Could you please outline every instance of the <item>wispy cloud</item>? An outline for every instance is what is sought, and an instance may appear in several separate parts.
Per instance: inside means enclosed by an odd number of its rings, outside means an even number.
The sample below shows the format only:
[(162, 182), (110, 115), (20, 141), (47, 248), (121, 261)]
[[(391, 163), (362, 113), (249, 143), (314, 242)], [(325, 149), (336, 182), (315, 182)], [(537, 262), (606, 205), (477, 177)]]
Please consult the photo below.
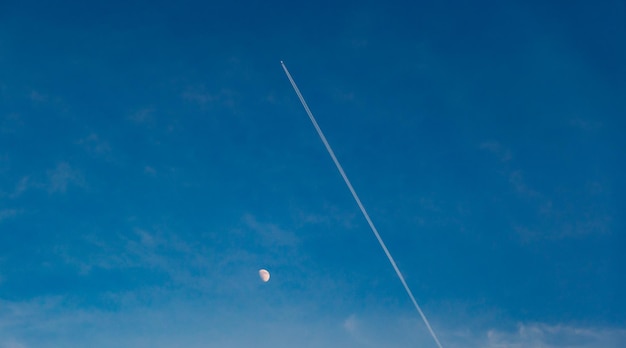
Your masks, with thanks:
[(12, 194), (10, 196), (11, 198), (15, 198), (20, 196), (21, 195), (26, 191), (31, 188), (36, 187), (41, 187), (42, 185), (33, 182), (30, 176), (25, 176), (21, 178), (20, 179), (17, 184), (16, 184)]
[(481, 149), (488, 151), (498, 157), (502, 162), (506, 162), (512, 160), (512, 154), (511, 150), (505, 147), (496, 141), (486, 141), (481, 143), (479, 147)]
[(352, 229), (358, 224), (354, 221), (362, 216), (352, 210), (346, 211), (339, 208), (338, 206), (326, 204), (324, 207), (322, 212), (312, 212), (299, 210), (295, 212), (295, 218), (298, 227), (302, 227), (306, 225), (324, 225), (328, 226), (333, 225), (338, 225), (346, 229)]
[(508, 173), (509, 177), (509, 182), (515, 189), (518, 193), (526, 197), (541, 197), (542, 195), (537, 191), (532, 188), (527, 184), (525, 180), (524, 175), (521, 170), (513, 170)]
[(281, 228), (277, 224), (259, 222), (252, 214), (246, 214), (243, 218), (246, 225), (260, 236), (260, 242), (265, 245), (272, 246), (295, 246), (299, 244), (299, 240), (294, 233)]
[(26, 99), (30, 101), (32, 105), (37, 106), (46, 106), (51, 107), (59, 111), (64, 110), (65, 108), (64, 102), (62, 98), (56, 95), (46, 92), (39, 90), (33, 89), (26, 96), (25, 94)]
[(237, 105), (238, 94), (233, 89), (223, 88), (216, 92), (208, 92), (205, 87), (193, 87), (195, 88), (190, 88), (182, 94), (183, 99), (203, 106), (207, 106), (213, 104), (217, 104), (225, 106), (232, 109)]
[[(92, 234), (87, 235), (71, 244), (66, 243), (57, 245), (52, 249), (62, 262), (75, 268), (80, 276), (88, 276), (95, 270), (118, 271), (125, 271), (131, 269), (148, 277), (158, 275), (168, 279), (167, 283), (203, 292), (211, 289), (215, 290), (217, 286), (227, 287), (233, 283), (228, 279), (238, 276), (229, 262), (240, 263), (244, 256), (231, 249), (222, 250), (218, 253), (202, 244), (194, 243), (184, 238), (180, 234), (165, 227), (141, 227), (135, 226), (125, 233), (118, 233), (104, 237)], [(216, 277), (221, 280), (220, 285), (215, 281)], [(226, 260), (231, 257), (231, 261)]]
[(149, 175), (152, 176), (156, 176), (157, 174), (157, 172), (155, 168), (151, 166), (145, 166), (144, 169), (144, 173)]
[(490, 348), (556, 348), (567, 347), (590, 348), (594, 347), (613, 348), (623, 347), (626, 343), (626, 329), (618, 328), (607, 328), (579, 327), (562, 324), (552, 325), (540, 323), (534, 323), (526, 324), (520, 323), (515, 331), (488, 330), (486, 336), (486, 346)]
[[(235, 313), (229, 306), (217, 306), (209, 300), (196, 302), (177, 293), (168, 293), (176, 297), (176, 301), (169, 300), (164, 296), (158, 298), (158, 302), (142, 306), (141, 301), (130, 300), (118, 310), (100, 310), (95, 308), (77, 309), (67, 298), (39, 298), (20, 302), (0, 301), (0, 348), (29, 347), (45, 348), (52, 347), (142, 347), (161, 348), (182, 346), (191, 348), (212, 347), (235, 348), (239, 347), (284, 348), (296, 346), (306, 348), (329, 346), (333, 347), (336, 332), (329, 332), (327, 324), (316, 321), (305, 323), (300, 320), (281, 318), (262, 318), (264, 313), (253, 313), (257, 317)], [(284, 309), (280, 312), (293, 314), (292, 310)]]
[(9, 157), (8, 154), (4, 153), (2, 154), (0, 154), (0, 172), (5, 171), (9, 161)]
[(27, 348), (27, 346), (14, 339), (10, 338), (7, 338), (4, 342), (0, 341), (0, 348)]
[(15, 113), (10, 113), (0, 117), (0, 133), (10, 134), (17, 132), (18, 129), (24, 126), (24, 122), (22, 118), (19, 114)]
[[(534, 213), (533, 219), (524, 218), (524, 220), (511, 221), (512, 228), (519, 236), (524, 244), (541, 239), (552, 240), (565, 238), (578, 237), (594, 234), (601, 234), (610, 233), (612, 218), (608, 212), (600, 209), (585, 209), (567, 202), (559, 201), (559, 197), (546, 190), (537, 189), (527, 178), (524, 171), (516, 165), (512, 151), (497, 141), (487, 141), (480, 144), (480, 148), (493, 154), (500, 162), (497, 170), (508, 182), (512, 189), (520, 198), (519, 204), (524, 204), (533, 209)], [(590, 197), (594, 195), (606, 194), (606, 190), (601, 183), (592, 180), (581, 190), (577, 188), (569, 190), (569, 194)]]
[[(455, 348), (591, 348), (597, 347), (610, 348), (624, 347), (626, 343), (626, 328), (622, 327), (594, 326), (580, 326), (564, 323), (521, 322), (510, 329), (503, 327), (498, 323), (494, 323), (492, 318), (489, 323), (484, 323), (477, 325), (471, 321), (460, 326), (445, 326), (445, 321), (437, 323), (437, 329), (444, 347)], [(343, 321), (342, 326), (346, 333), (360, 346), (375, 347), (434, 346), (418, 319), (401, 316), (390, 316), (385, 314), (360, 316), (352, 314)], [(477, 322), (485, 322), (479, 317)]]
[(111, 148), (108, 142), (101, 139), (99, 135), (95, 133), (92, 133), (87, 136), (78, 140), (76, 143), (84, 148), (88, 152), (97, 155), (107, 155), (111, 153)]
[(333, 96), (335, 100), (337, 100), (341, 102), (354, 102), (356, 98), (355, 93), (356, 92), (350, 91), (346, 91), (338, 89), (334, 89), (336, 90), (333, 92)]
[(48, 184), (47, 189), (49, 193), (66, 193), (68, 186), (72, 185), (80, 187), (84, 187), (86, 183), (81, 172), (73, 168), (67, 162), (61, 162), (53, 169), (47, 171)]
[[(80, 308), (68, 297), (40, 297), (22, 301), (0, 300), (0, 347), (45, 347), (75, 346), (106, 347), (121, 346), (144, 347), (172, 347), (182, 345), (192, 348), (212, 346), (229, 348), (254, 346), (264, 348), (311, 347), (354, 348), (358, 347), (393, 348), (417, 346), (430, 347), (434, 345), (417, 318), (377, 311), (360, 314), (329, 314), (323, 317), (314, 317), (304, 306), (280, 305), (272, 310), (253, 301), (244, 307), (251, 309), (256, 308), (262, 311), (232, 311), (241, 308), (241, 304), (215, 302), (209, 299), (186, 295), (187, 291), (163, 291), (155, 288), (146, 293), (124, 294), (106, 298), (109, 304), (113, 301), (120, 304), (119, 309)], [(470, 328), (471, 323), (455, 327), (438, 326), (444, 348), (620, 348), (626, 345), (626, 329), (620, 327), (580, 326), (563, 323), (521, 322), (510, 329), (485, 325)], [(245, 295), (261, 293), (257, 291)], [(141, 296), (149, 298), (147, 302)]]
[(342, 326), (351, 339), (357, 343), (362, 346), (371, 347), (373, 346), (371, 340), (367, 338), (365, 333), (362, 327), (362, 324), (355, 314), (352, 314), (343, 321)]
[(21, 196), (25, 192), (32, 189), (44, 190), (51, 194), (58, 193), (65, 193), (70, 186), (74, 186), (82, 188), (86, 188), (86, 182), (82, 173), (68, 164), (67, 162), (59, 162), (55, 168), (47, 170), (44, 179), (39, 175), (32, 176), (28, 175), (21, 177), (9, 197), (14, 199)]
[(154, 122), (154, 117), (155, 109), (151, 107), (145, 107), (134, 112), (128, 116), (128, 119), (133, 122), (137, 124), (143, 124), (150, 123)]
[(599, 121), (595, 120), (591, 120), (580, 118), (574, 118), (569, 121), (569, 125), (572, 127), (577, 128), (581, 130), (590, 132), (592, 131), (596, 131), (602, 128), (603, 124)]
[(343, 327), (348, 333), (353, 334), (358, 330), (358, 325), (356, 317), (356, 315), (352, 314), (347, 318), (345, 319), (343, 323)]
[(11, 218), (17, 215), (18, 214), (18, 210), (14, 209), (3, 209), (5, 210), (0, 210), (0, 222), (1, 222), (6, 219)]
[(47, 95), (35, 90), (34, 90), (30, 93), (29, 97), (31, 101), (38, 103), (46, 102), (49, 98)]
[(82, 241), (84, 249), (93, 250), (88, 256), (78, 255), (65, 246), (61, 245), (55, 247), (55, 252), (62, 257), (65, 263), (77, 266), (82, 274), (88, 274), (93, 268), (114, 269), (143, 268), (175, 273), (175, 264), (171, 258), (181, 258), (183, 254), (188, 254), (193, 252), (185, 243), (172, 234), (166, 234), (158, 230), (151, 230), (136, 227), (132, 229), (132, 233), (120, 235), (105, 240), (92, 235), (85, 236)]

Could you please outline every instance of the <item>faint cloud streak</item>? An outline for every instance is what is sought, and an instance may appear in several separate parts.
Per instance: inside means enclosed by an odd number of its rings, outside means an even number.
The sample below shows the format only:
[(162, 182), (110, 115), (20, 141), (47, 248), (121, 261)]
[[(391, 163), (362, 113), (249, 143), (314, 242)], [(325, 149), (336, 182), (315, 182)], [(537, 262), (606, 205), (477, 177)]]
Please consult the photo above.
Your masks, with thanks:
[(99, 155), (106, 155), (111, 152), (111, 148), (109, 144), (105, 141), (101, 139), (96, 133), (91, 133), (86, 137), (81, 139), (76, 142), (79, 145), (83, 146), (87, 152)]
[(596, 131), (602, 128), (602, 123), (598, 121), (582, 119), (583, 118), (574, 118), (569, 121), (569, 125), (575, 128), (577, 128), (581, 130), (590, 132), (592, 131)]
[(253, 216), (249, 214), (245, 214), (243, 219), (247, 227), (257, 232), (260, 237), (260, 242), (265, 245), (272, 246), (287, 246), (292, 247), (298, 245), (299, 241), (294, 233), (283, 229), (274, 224), (260, 222)]
[(14, 209), (3, 209), (5, 210), (0, 210), (0, 222), (1, 222), (6, 219), (14, 217), (18, 214), (18, 210)]
[(29, 176), (24, 176), (17, 183), (13, 192), (10, 196), (10, 198), (15, 198), (20, 196), (21, 195), (30, 188), (40, 186), (32, 182), (32, 181)]
[(227, 88), (223, 88), (218, 92), (207, 92), (203, 86), (199, 88), (191, 88), (182, 94), (183, 99), (192, 102), (196, 103), (202, 106), (207, 106), (213, 104), (219, 104), (227, 107), (231, 109), (235, 108), (237, 104), (237, 93), (232, 90)]
[(539, 323), (525, 324), (520, 323), (516, 331), (510, 332), (495, 330), (489, 330), (486, 335), (487, 337), (487, 347), (492, 348), (557, 348), (566, 347), (593, 348), (597, 347), (610, 348), (614, 348), (623, 347), (626, 342), (626, 330), (614, 328), (589, 328), (569, 326), (561, 324), (555, 325), (551, 325)]
[(154, 114), (155, 110), (151, 107), (146, 107), (148, 108), (143, 108), (131, 114), (128, 118), (131, 121), (137, 124), (143, 124), (150, 123), (154, 121)]
[(479, 148), (490, 152), (500, 159), (502, 162), (506, 162), (512, 160), (512, 154), (510, 149), (503, 147), (499, 142), (495, 141), (487, 141), (480, 144)]
[(520, 170), (516, 170), (509, 173), (509, 181), (514, 188), (515, 188), (517, 192), (525, 196), (534, 197), (542, 196), (538, 192), (528, 186), (525, 181), (522, 173)]
[(30, 100), (35, 101), (33, 102), (40, 103), (45, 102), (48, 100), (48, 96), (37, 91), (33, 90), (30, 94)]
[(66, 162), (62, 162), (57, 164), (56, 168), (48, 171), (47, 173), (48, 181), (48, 186), (47, 188), (49, 193), (65, 193), (69, 185), (74, 185), (80, 187), (85, 187), (85, 181), (82, 174), (77, 170), (73, 168)]
[(145, 166), (144, 169), (144, 173), (145, 173), (151, 176), (156, 176), (157, 174), (157, 172), (153, 167), (149, 166)]

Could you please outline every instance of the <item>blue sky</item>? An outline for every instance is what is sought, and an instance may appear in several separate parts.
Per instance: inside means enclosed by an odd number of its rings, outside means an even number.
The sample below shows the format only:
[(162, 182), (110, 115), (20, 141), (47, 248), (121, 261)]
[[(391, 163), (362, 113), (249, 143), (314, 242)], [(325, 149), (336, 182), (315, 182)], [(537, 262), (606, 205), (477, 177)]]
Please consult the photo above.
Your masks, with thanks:
[[(279, 63), (284, 60), (444, 347), (621, 347), (626, 345), (625, 193), (626, 61), (626, 3), (622, 1), (499, 1), (475, 2), (252, 2), (108, 2), (104, 3), (29, 1), (0, 4), (0, 347), (436, 347), (305, 114)], [(256, 272), (264, 267), (272, 273), (271, 281), (262, 285)]]

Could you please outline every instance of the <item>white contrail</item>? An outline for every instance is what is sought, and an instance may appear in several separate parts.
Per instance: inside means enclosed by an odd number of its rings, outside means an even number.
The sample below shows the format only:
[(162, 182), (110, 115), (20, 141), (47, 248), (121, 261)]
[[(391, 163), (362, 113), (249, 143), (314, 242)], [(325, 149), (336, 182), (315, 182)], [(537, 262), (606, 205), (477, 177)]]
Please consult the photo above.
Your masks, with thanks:
[(331, 157), (344, 180), (361, 211), (395, 271), (416, 309), (427, 327), (429, 332), (439, 348), (443, 348), (429, 322), (415, 299), (409, 287), (382, 239), (355, 191), (322, 131), (305, 101), (296, 84), (289, 72), (283, 61), (280, 62), (293, 88), (300, 100), (304, 108), (326, 148)]

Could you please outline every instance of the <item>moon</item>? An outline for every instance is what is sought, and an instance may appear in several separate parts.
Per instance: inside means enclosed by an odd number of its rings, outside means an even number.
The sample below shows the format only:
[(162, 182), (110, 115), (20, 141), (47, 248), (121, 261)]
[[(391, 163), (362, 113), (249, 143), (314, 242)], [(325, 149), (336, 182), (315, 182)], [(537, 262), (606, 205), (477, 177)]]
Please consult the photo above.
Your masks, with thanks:
[(259, 272), (258, 271), (260, 277), (263, 282), (268, 282), (270, 278), (270, 274), (267, 270), (263, 269), (260, 269)]

